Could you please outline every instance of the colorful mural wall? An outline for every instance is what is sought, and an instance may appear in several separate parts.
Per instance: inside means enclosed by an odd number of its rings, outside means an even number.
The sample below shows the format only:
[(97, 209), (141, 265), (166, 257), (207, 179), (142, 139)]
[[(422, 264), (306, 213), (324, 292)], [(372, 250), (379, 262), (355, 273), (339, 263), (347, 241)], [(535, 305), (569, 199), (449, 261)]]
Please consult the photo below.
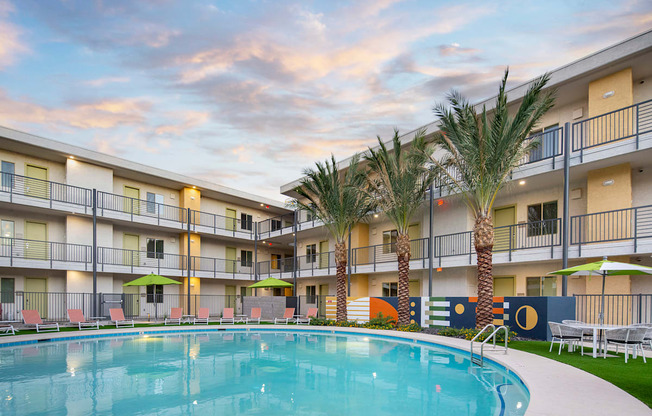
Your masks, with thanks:
[[(363, 323), (369, 321), (369, 319), (375, 317), (381, 312), (384, 316), (391, 316), (396, 320), (398, 317), (397, 309), (398, 305), (398, 301), (396, 297), (349, 297), (347, 300), (347, 314), (348, 320), (355, 321)], [(421, 311), (421, 297), (410, 297), (410, 308), (411, 322), (420, 323)], [(326, 297), (326, 319), (336, 319), (336, 314), (337, 302), (336, 297)]]

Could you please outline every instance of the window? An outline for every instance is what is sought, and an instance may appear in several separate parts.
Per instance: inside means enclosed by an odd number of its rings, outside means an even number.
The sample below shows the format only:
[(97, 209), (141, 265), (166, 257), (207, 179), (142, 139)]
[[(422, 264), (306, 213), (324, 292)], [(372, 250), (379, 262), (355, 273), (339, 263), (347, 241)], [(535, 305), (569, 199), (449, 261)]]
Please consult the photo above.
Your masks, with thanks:
[(306, 211), (306, 222), (310, 222), (314, 220), (315, 219), (313, 213), (310, 211)]
[(528, 277), (526, 285), (527, 296), (557, 296), (557, 277), (553, 276), (545, 276), (543, 277)]
[(316, 286), (312, 285), (314, 286), (306, 286), (306, 303), (311, 304), (315, 304), (316, 302)]
[(164, 259), (164, 240), (160, 239), (156, 239), (148, 238), (147, 241), (147, 257), (151, 258)]
[(146, 287), (147, 289), (147, 303), (163, 303), (163, 285), (151, 285)]
[(2, 220), (0, 223), (2, 242), (2, 246), (8, 246), (12, 244), (12, 240), (14, 237), (14, 221)]
[(528, 207), (528, 237), (557, 233), (557, 221), (552, 221), (557, 219), (557, 201), (553, 201), (545, 203), (530, 205)]
[(0, 278), (0, 303), (14, 303), (15, 279), (13, 278)]
[(2, 183), (2, 188), (6, 189), (14, 187), (14, 180), (15, 166), (13, 162), (1, 161)]
[(245, 286), (242, 286), (240, 289), (241, 294), (240, 292), (241, 297), (250, 296), (252, 296), (253, 289), (249, 288)]
[(560, 130), (558, 128), (558, 124), (554, 124), (533, 132), (532, 131), (531, 136), (539, 134), (534, 140), (539, 145), (530, 151), (530, 162), (541, 160), (552, 157), (558, 154), (560, 150), (558, 147)]
[(310, 245), (306, 245), (306, 262), (309, 263), (314, 263), (316, 260), (317, 253), (316, 248), (316, 244), (308, 244)]
[(253, 228), (253, 219), (252, 215), (244, 214), (246, 213), (241, 213), (241, 229), (251, 231)]
[(282, 221), (279, 219), (272, 219), (270, 220), (271, 224), (271, 231), (276, 231), (282, 229)]
[(251, 267), (253, 262), (253, 252), (251, 251), (245, 250), (241, 250), (241, 266), (244, 267)]
[(281, 255), (279, 254), (272, 254), (271, 257), (271, 269), (277, 270), (280, 269), (281, 257)]
[(398, 296), (398, 283), (394, 282), (389, 282), (387, 283), (383, 283), (382, 285), (382, 289), (383, 297), (394, 297)]
[(396, 230), (383, 231), (383, 254), (396, 253), (396, 248), (397, 236), (398, 234)]
[(147, 192), (147, 203), (146, 207), (147, 213), (155, 214), (159, 213), (161, 208), (160, 205), (164, 203), (164, 196), (149, 192)]

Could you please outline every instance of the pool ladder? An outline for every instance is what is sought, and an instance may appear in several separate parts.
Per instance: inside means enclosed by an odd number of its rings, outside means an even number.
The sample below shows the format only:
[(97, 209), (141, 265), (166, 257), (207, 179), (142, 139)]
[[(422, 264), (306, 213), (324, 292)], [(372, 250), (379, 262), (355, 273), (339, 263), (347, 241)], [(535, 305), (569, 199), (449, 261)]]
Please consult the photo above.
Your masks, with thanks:
[[(496, 337), (498, 333), (502, 330), (504, 330), (505, 336), (504, 354), (507, 354), (508, 346), (508, 330), (506, 326), (500, 326), (497, 328), (492, 324), (488, 324), (471, 340), (470, 353), (471, 363), (482, 367), (484, 360), (484, 345), (491, 340), (493, 340), (493, 349), (496, 349)], [(480, 344), (480, 353), (478, 358), (474, 353), (474, 343), (477, 339), (479, 337), (490, 328), (494, 331)]]

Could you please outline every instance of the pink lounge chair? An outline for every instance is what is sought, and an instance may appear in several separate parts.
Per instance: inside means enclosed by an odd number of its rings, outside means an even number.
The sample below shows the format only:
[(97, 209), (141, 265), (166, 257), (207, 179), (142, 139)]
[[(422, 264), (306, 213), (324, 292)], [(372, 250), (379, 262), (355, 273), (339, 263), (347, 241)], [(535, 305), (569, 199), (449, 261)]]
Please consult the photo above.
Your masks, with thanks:
[(201, 323), (208, 324), (209, 322), (209, 308), (199, 308), (199, 310), (198, 314), (194, 319), (194, 324)]
[(86, 321), (81, 309), (68, 309), (67, 312), (70, 323), (78, 325), (79, 330), (86, 329), (99, 329), (99, 321), (93, 322)]
[(224, 308), (223, 312), (223, 316), (220, 319), (220, 324), (234, 324), (234, 309), (232, 308)]
[(247, 317), (246, 320), (246, 324), (249, 324), (250, 322), (260, 324), (261, 314), (261, 308), (252, 308), (251, 311), (251, 317)]
[(109, 310), (110, 314), (111, 322), (115, 322), (116, 328), (125, 327), (134, 327), (134, 320), (127, 320), (125, 319), (123, 310), (120, 308), (113, 308)]
[(21, 313), (23, 320), (26, 325), (34, 325), (38, 333), (39, 332), (59, 332), (59, 327), (58, 323), (44, 323), (41, 318), (38, 310), (22, 310)]
[(294, 321), (294, 314), (295, 308), (286, 308), (284, 314), (282, 318), (275, 318), (275, 319), (274, 323), (277, 324), (281, 323), (282, 324), (286, 324), (286, 326), (289, 322)]
[(183, 310), (182, 308), (171, 308), (170, 316), (169, 318), (165, 318), (164, 323), (164, 325), (181, 325), (182, 316)]
[(302, 324), (304, 324), (309, 325), (312, 318), (317, 318), (318, 308), (309, 308), (306, 317), (300, 317), (296, 319), (296, 321), (297, 325)]

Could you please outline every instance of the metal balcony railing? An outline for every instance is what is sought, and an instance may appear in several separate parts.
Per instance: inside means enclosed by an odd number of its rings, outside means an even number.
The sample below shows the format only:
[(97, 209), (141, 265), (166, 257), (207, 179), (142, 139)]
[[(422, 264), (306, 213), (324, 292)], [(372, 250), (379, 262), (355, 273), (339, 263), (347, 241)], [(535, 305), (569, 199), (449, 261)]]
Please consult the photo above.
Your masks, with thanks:
[(259, 276), (264, 276), (268, 277), (273, 275), (278, 278), (291, 277), (293, 276), (294, 266), (295, 261), (293, 257), (284, 258), (268, 261), (258, 262), (258, 272)]
[[(335, 262), (334, 251), (329, 252), (303, 255), (298, 257), (296, 262), (298, 271), (302, 277), (320, 275), (326, 274), (327, 275), (334, 273), (336, 267)], [(279, 276), (292, 276), (294, 264), (294, 258), (286, 258), (280, 260), (259, 262), (259, 275), (267, 277), (278, 274)]]
[(290, 213), (264, 220), (258, 223), (258, 233), (261, 238), (265, 238), (270, 236), (273, 233), (278, 231), (282, 234), (292, 233), (294, 224), (294, 213)]
[(211, 231), (216, 235), (218, 230), (222, 230), (227, 231), (234, 236), (240, 233), (248, 234), (251, 238), (253, 235), (254, 222), (244, 223), (239, 219), (211, 213), (193, 210), (191, 210), (190, 218), (192, 231), (196, 231), (198, 226), (206, 227), (213, 230)]
[(161, 270), (181, 270), (182, 276), (187, 269), (187, 256), (178, 254), (131, 250), (118, 248), (98, 247), (97, 260), (100, 271), (104, 271), (107, 266), (122, 266), (127, 267), (132, 274), (135, 268), (145, 268), (160, 275)]
[[(652, 322), (652, 294), (606, 294), (604, 302), (604, 323), (614, 325), (627, 325)], [(593, 294), (575, 294), (576, 302), (576, 319), (589, 323), (599, 323), (599, 318), (602, 302), (602, 296)]]
[[(358, 266), (372, 265), (375, 272), (377, 264), (385, 263), (398, 262), (396, 251), (396, 242), (356, 248), (352, 249), (352, 260), (351, 265), (356, 273)], [(428, 238), (415, 239), (410, 241), (410, 261), (422, 260), (424, 268), (428, 257), (428, 246), (429, 242)]]
[(12, 238), (2, 237), (0, 240), (0, 257), (6, 258), (10, 259), (9, 265), (13, 267), (16, 259), (33, 260), (49, 262), (49, 267), (53, 268), (54, 262), (71, 263), (83, 263), (87, 269), (92, 261), (92, 247), (88, 245), (84, 245), (17, 238)]
[(633, 240), (634, 244), (634, 251), (636, 254), (639, 239), (652, 238), (652, 205), (608, 211), (581, 215), (571, 217), (571, 237), (570, 241), (572, 245), (578, 245), (579, 254), (581, 255), (582, 245), (593, 243), (629, 240)]
[(630, 138), (636, 138), (636, 148), (638, 148), (639, 135), (652, 132), (652, 100), (648, 100), (643, 102), (573, 123), (572, 128), (572, 150), (582, 152), (586, 149)]
[(253, 263), (209, 257), (191, 256), (191, 271), (196, 272), (198, 271), (212, 273), (216, 278), (218, 274), (228, 274), (234, 277), (244, 275), (251, 277), (254, 275), (254, 270)]
[(160, 226), (162, 220), (178, 223), (180, 228), (184, 228), (187, 221), (186, 209), (175, 206), (169, 205), (128, 197), (121, 195), (98, 191), (97, 195), (98, 215), (104, 216), (106, 211), (123, 213), (129, 215), (132, 222), (136, 218), (145, 218), (155, 219)]
[(528, 145), (535, 142), (538, 145), (533, 149), (520, 161), (520, 166), (541, 161), (543, 160), (552, 159), (553, 169), (555, 168), (555, 157), (563, 155), (563, 127), (557, 127), (532, 135), (526, 139), (525, 144)]
[(0, 192), (4, 193), (9, 195), (9, 202), (14, 202), (14, 197), (18, 195), (43, 200), (49, 201), (51, 209), (53, 202), (57, 202), (70, 204), (88, 208), (92, 208), (92, 190), (65, 184), (8, 173), (2, 172), (0, 175)]

